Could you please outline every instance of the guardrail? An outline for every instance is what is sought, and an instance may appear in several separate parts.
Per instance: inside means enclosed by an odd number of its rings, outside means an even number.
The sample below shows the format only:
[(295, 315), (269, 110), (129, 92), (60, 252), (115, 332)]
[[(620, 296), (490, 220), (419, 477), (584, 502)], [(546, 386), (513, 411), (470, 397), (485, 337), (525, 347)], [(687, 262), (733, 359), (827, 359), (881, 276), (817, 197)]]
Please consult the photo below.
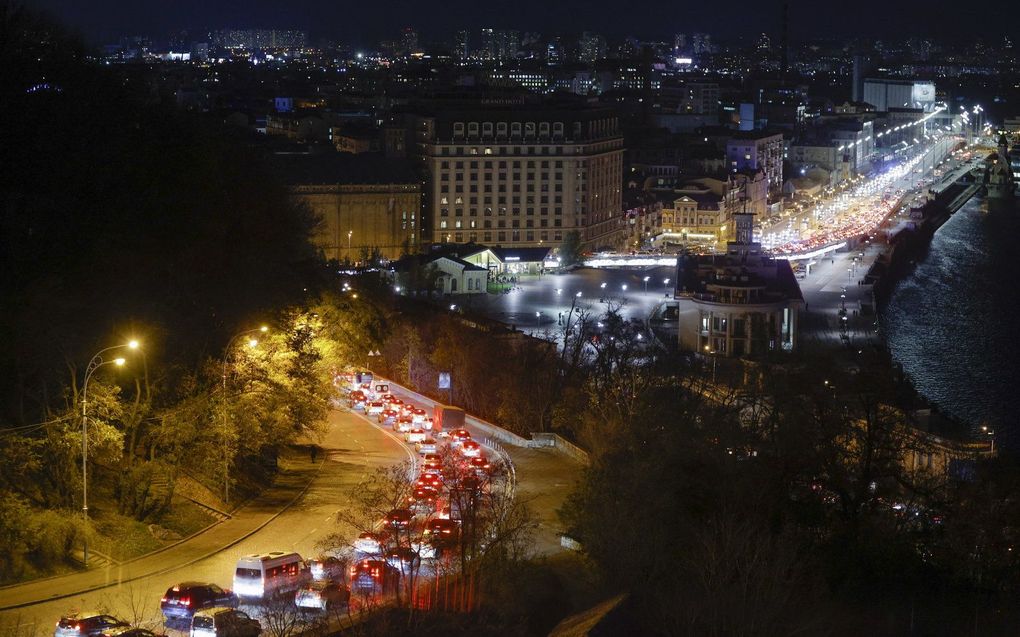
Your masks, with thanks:
[(507, 468), (508, 479), (507, 490), (507, 494), (510, 501), (514, 500), (516, 496), (516, 487), (517, 483), (515, 466), (509, 453), (497, 441), (487, 437), (483, 440), (483, 444), (493, 450), (501, 459)]

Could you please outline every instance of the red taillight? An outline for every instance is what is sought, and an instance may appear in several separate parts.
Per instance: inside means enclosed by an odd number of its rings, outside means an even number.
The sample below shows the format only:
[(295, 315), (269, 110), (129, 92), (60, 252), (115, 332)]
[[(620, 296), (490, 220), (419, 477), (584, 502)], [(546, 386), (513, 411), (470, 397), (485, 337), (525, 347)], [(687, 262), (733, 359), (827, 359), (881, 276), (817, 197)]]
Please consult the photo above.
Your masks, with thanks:
[(180, 603), (186, 606), (190, 606), (191, 602), (190, 598), (182, 598)]

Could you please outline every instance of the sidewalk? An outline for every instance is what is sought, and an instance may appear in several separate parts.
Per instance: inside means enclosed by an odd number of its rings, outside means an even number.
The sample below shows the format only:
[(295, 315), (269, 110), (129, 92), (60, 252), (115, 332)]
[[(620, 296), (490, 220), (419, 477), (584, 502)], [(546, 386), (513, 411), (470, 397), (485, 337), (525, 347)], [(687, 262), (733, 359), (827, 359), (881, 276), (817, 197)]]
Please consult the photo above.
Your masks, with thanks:
[(233, 513), (231, 518), (217, 523), (198, 533), (179, 542), (126, 562), (61, 576), (40, 579), (0, 588), (0, 611), (13, 609), (48, 601), (80, 595), (87, 592), (184, 567), (237, 544), (266, 525), (287, 509), (303, 494), (323, 463), (315, 464), (301, 460), (290, 460), (290, 467), (279, 474), (272, 487)]
[[(535, 556), (548, 555), (563, 551), (560, 540), (563, 529), (557, 513), (581, 478), (584, 468), (582, 464), (551, 447), (522, 447), (501, 439), (500, 443), (509, 454), (516, 468), (517, 496), (529, 505), (538, 523), (533, 545)], [(411, 397), (416, 402), (431, 408), (436, 401), (404, 387), (386, 378), (392, 393)], [(466, 427), (475, 439), (482, 440), (490, 435), (478, 428), (479, 420), (471, 415), (466, 415)]]

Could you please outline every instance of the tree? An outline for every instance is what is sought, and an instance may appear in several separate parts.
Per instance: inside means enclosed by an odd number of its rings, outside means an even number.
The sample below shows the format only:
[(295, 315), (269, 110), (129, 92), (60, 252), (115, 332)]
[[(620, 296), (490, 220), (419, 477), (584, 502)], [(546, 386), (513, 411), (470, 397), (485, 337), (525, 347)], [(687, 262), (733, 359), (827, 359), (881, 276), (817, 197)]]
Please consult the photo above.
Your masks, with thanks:
[(560, 265), (565, 267), (580, 264), (583, 259), (583, 247), (581, 241), (579, 231), (570, 231), (565, 234), (562, 242), (558, 249), (558, 257), (560, 260)]

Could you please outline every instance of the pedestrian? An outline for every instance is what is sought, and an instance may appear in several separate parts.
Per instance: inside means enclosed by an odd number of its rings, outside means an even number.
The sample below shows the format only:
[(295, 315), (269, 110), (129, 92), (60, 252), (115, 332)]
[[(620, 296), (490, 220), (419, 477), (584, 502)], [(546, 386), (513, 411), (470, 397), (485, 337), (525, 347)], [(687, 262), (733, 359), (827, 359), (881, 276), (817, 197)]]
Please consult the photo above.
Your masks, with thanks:
[(310, 453), (311, 461), (313, 464), (316, 462), (317, 456), (317, 449), (318, 451), (317, 445), (311, 445), (310, 448)]

